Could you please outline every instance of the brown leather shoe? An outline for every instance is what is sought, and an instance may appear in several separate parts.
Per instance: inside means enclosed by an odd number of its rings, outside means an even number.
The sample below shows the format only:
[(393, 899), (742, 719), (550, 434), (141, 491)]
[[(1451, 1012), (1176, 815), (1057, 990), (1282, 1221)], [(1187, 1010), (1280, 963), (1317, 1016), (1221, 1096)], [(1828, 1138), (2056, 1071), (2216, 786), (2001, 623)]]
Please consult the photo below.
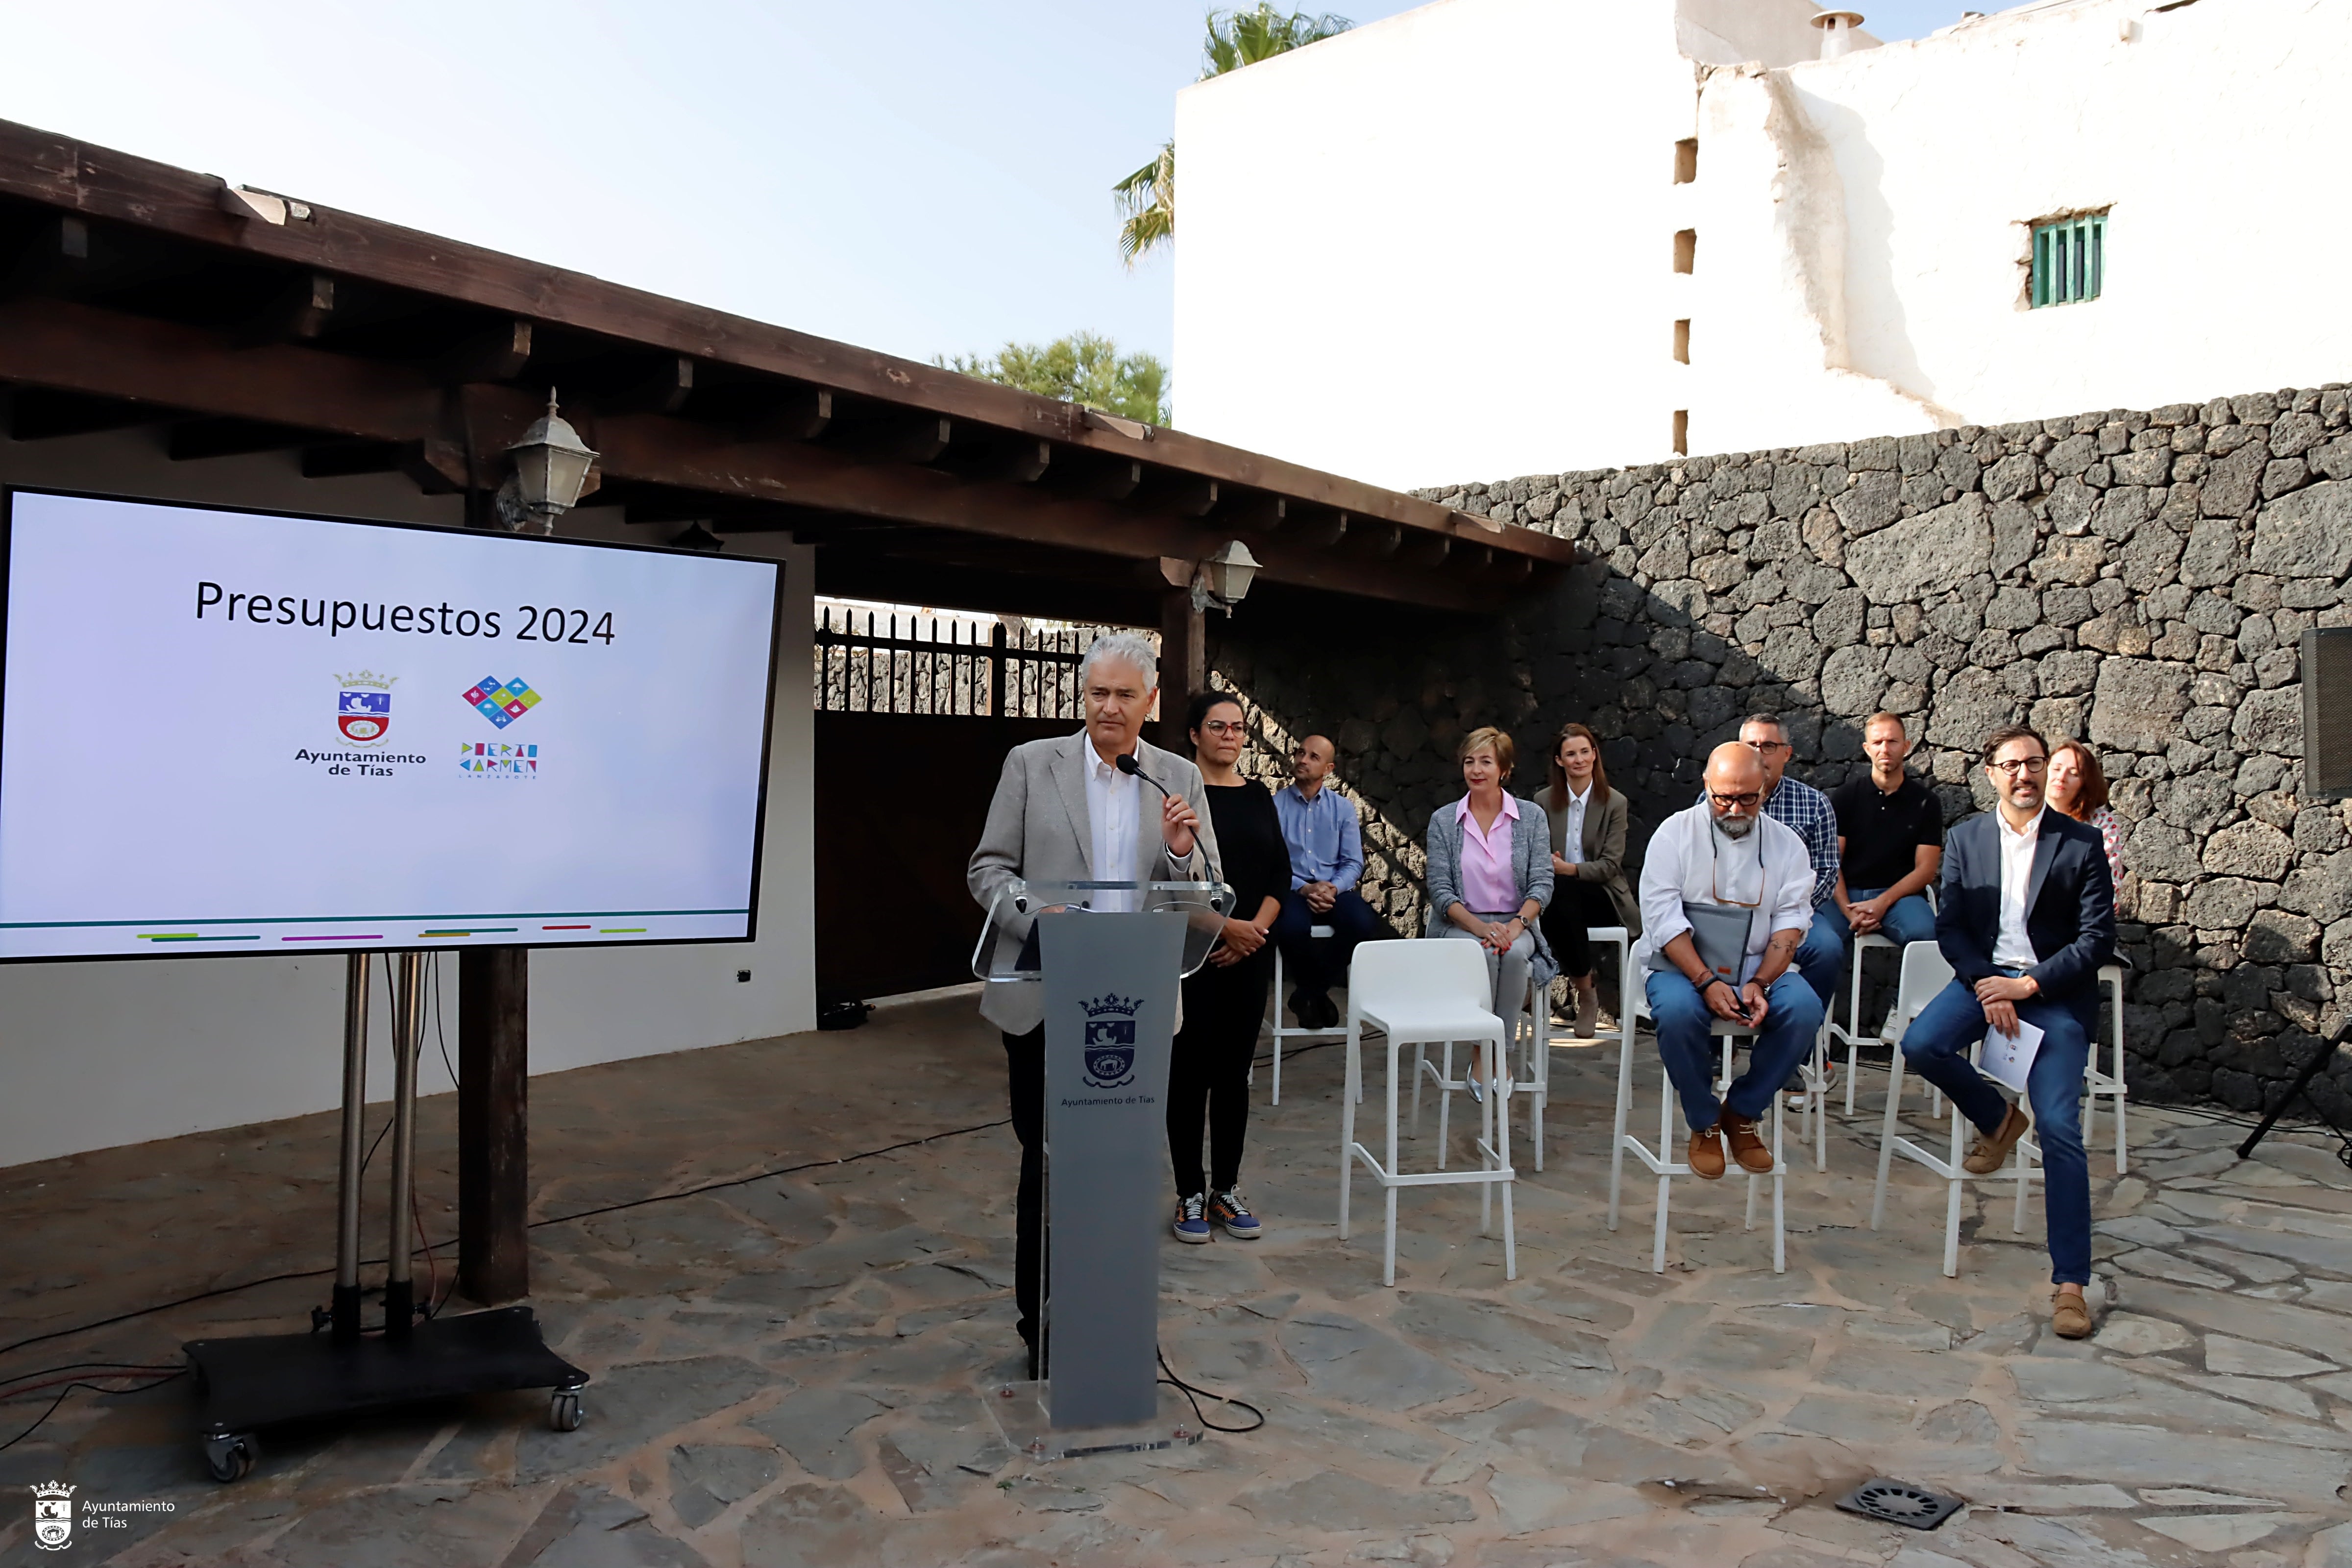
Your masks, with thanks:
[(1685, 1159), (1693, 1173), (1707, 1180), (1719, 1179), (1726, 1172), (1726, 1159), (1722, 1144), (1718, 1137), (1719, 1123), (1692, 1133)]
[(2053, 1293), (2053, 1327), (2058, 1337), (2073, 1340), (2085, 1339), (2093, 1332), (2093, 1319), (2084, 1295), (2063, 1290)]
[(2030, 1130), (2031, 1121), (2019, 1106), (2012, 1104), (2008, 1109), (2003, 1121), (1997, 1132), (1989, 1135), (1979, 1132), (1963, 1162), (1963, 1168), (1971, 1174), (1985, 1175), (1994, 1173), (2003, 1166), (2015, 1144)]
[(1732, 1154), (1745, 1172), (1759, 1175), (1770, 1173), (1774, 1166), (1773, 1156), (1756, 1131), (1756, 1123), (1727, 1110), (1722, 1111), (1720, 1124)]

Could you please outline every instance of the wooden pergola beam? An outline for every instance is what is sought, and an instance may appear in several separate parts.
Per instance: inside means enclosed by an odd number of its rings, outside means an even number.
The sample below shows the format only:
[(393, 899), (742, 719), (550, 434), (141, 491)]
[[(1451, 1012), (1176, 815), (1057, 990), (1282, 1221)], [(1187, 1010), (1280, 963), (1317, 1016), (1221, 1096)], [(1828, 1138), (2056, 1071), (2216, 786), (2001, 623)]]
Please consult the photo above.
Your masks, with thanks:
[[(445, 390), (426, 366), (364, 360), (289, 342), (240, 348), (222, 333), (45, 299), (0, 302), (0, 378), (154, 406), (268, 424), (296, 425), (320, 435), (405, 444), (401, 468), (450, 488), (493, 489), (502, 477), (499, 456), (542, 410), (530, 390), (476, 384)], [(1232, 525), (1134, 510), (1108, 501), (1026, 484), (973, 479), (903, 462), (874, 462), (814, 443), (743, 443), (737, 428), (652, 413), (602, 418), (583, 411), (579, 423), (606, 481), (631, 481), (1013, 539), (1134, 560), (1198, 559), (1229, 536)], [(1488, 595), (1470, 580), (1359, 558), (1276, 533), (1252, 536), (1268, 580), (1370, 597), (1451, 608), (1481, 608)], [(1132, 460), (1107, 466), (1122, 481), (1131, 477)], [(1402, 529), (1442, 551), (1446, 538)]]
[[(1197, 479), (1251, 489), (1448, 538), (1462, 529), (1461, 520), (1432, 502), (1171, 430), (1144, 427), (1139, 440), (1119, 422), (1086, 418), (1075, 405), (909, 361), (696, 306), (313, 205), (307, 219), (277, 226), (224, 213), (216, 179), (0, 121), (0, 195), (297, 268), (331, 274), (709, 363), (771, 374), (933, 415), (1181, 471)], [(1503, 548), (1550, 564), (1573, 564), (1574, 546), (1532, 530), (1509, 529), (1496, 538)]]

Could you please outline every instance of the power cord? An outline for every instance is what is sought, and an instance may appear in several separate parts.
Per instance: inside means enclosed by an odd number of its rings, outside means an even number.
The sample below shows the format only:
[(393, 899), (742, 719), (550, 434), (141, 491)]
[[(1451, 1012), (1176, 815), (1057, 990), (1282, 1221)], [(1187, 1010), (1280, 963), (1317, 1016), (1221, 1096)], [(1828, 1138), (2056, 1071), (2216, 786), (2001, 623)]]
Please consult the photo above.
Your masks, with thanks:
[[(1155, 1353), (1161, 1374), (1158, 1383), (1176, 1388), (1186, 1398), (1201, 1426), (1207, 1430), (1234, 1434), (1254, 1432), (1267, 1424), (1265, 1415), (1255, 1405), (1236, 1397), (1216, 1394), (1186, 1382), (1172, 1371), (1162, 1349), (1155, 1346)], [(1248, 1412), (1254, 1419), (1248, 1426), (1227, 1426), (1210, 1421), (1202, 1411), (1199, 1401), (1202, 1397)]]
[[(64, 1381), (64, 1384), (39, 1416), (14, 1436), (0, 1444), (3, 1452), (26, 1439), (45, 1424), (71, 1393), (82, 1389), (103, 1394), (124, 1394), (145, 1392), (188, 1375), (190, 1369), (184, 1366), (175, 1369), (138, 1367), (114, 1373), (77, 1373), (62, 1379), (26, 1374), (37, 1380), (0, 1393), (0, 1404)], [(89, 1379), (94, 1377), (109, 1382), (158, 1373), (132, 1388), (109, 1388)]]

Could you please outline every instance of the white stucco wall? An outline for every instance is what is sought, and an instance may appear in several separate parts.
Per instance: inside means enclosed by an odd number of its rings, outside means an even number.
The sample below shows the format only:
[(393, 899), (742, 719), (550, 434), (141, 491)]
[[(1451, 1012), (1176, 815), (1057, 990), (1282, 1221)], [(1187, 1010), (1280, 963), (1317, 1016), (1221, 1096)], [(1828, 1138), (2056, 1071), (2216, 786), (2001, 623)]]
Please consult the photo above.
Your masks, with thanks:
[[(2340, 267), (2352, 223), (2327, 164), (2343, 126), (2343, 82), (2352, 64), (2352, 6), (2326, 0), (2210, 0), (2160, 12), (2143, 0), (2077, 0), (1985, 17), (1931, 38), (1790, 68), (1785, 79), (1834, 159), (1846, 216), (1844, 313), (1853, 368), (1980, 425), (2342, 380), (2352, 374), (2352, 313), (2340, 296)], [(2025, 306), (2026, 255), (2032, 220), (2098, 207), (2108, 209), (2105, 290), (2095, 301), (2032, 310)], [(1759, 447), (1736, 397), (1703, 378), (1693, 441), (1710, 451)], [(1839, 439), (1879, 432), (1827, 408), (1803, 439)], [(1702, 145), (1740, 86), (1718, 75), (1707, 82)]]
[[(339, 1102), (344, 960), (324, 956), (0, 965), (0, 1165), (331, 1109)], [(533, 1073), (810, 1029), (814, 1025), (813, 731), (810, 700), (811, 552), (746, 537), (729, 548), (787, 561), (757, 942), (534, 954), (530, 968), (530, 1067)], [(123, 432), (21, 444), (0, 441), (0, 481), (329, 514), (457, 524), (457, 499), (424, 497), (396, 475), (306, 481), (289, 453), (173, 464), (152, 432)], [(371, 1099), (390, 1095), (389, 1030), (378, 960)], [(651, 541), (668, 530), (629, 530), (592, 509), (564, 532)], [(452, 1059), (457, 1054), (457, 958), (441, 958), (442, 1017)], [(429, 1026), (419, 1087), (428, 1094), (451, 1087)]]
[[(1205, 435), (1385, 483), (1407, 486), (1654, 460), (1669, 456), (1672, 410), (1688, 410), (1688, 451), (1742, 450), (2174, 402), (2352, 375), (2352, 313), (2334, 296), (2352, 218), (2326, 172), (2352, 56), (2352, 6), (2336, 0), (2042, 0), (1901, 45), (1858, 36), (1853, 53), (1822, 62), (1809, 0), (1624, 0), (1606, 7), (1538, 0), (1447, 0), (1180, 93), (1176, 360), (1179, 423)], [(2105, 290), (2095, 302), (2028, 310), (2025, 263), (2033, 221), (2095, 208), (2108, 211)], [(1671, 184), (1672, 142), (1696, 136), (1697, 182)], [(1696, 233), (1695, 273), (1671, 272), (1672, 235)], [(1672, 362), (1675, 320), (1691, 321), (1691, 362)]]
[(1671, 271), (1674, 142), (1693, 133), (1694, 68), (1676, 51), (1671, 0), (1567, 5), (1557, 0), (1443, 0), (1180, 92), (1175, 122), (1181, 168), (1175, 291), (1176, 419), (1187, 430), (1377, 482), (1406, 484), (1620, 462), (1665, 452), (1675, 376), (1669, 340), (1684, 279)]

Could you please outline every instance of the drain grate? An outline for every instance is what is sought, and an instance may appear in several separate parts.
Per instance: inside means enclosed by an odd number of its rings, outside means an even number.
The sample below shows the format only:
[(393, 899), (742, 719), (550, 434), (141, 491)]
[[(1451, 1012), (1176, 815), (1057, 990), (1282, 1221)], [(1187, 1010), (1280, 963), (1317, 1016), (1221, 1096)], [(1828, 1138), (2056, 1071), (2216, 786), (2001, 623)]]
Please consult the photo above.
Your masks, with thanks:
[(1965, 1500), (1937, 1493), (1908, 1482), (1873, 1477), (1837, 1502), (1838, 1509), (1863, 1516), (1924, 1531), (1934, 1530), (1966, 1504)]

